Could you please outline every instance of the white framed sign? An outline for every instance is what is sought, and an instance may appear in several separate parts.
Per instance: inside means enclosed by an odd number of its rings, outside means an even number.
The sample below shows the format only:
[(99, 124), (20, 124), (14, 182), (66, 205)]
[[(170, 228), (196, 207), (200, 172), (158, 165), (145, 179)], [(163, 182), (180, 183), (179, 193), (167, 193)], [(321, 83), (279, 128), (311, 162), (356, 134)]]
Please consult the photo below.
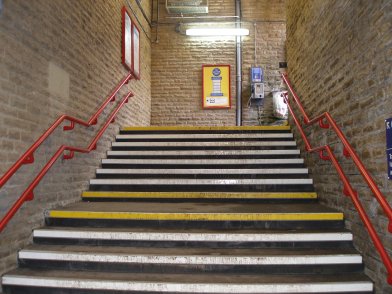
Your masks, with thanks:
[(124, 66), (128, 71), (132, 71), (133, 67), (132, 54), (132, 21), (130, 16), (125, 6), (122, 9), (122, 63)]
[(136, 79), (140, 79), (140, 31), (134, 22), (132, 25), (132, 70), (133, 74)]

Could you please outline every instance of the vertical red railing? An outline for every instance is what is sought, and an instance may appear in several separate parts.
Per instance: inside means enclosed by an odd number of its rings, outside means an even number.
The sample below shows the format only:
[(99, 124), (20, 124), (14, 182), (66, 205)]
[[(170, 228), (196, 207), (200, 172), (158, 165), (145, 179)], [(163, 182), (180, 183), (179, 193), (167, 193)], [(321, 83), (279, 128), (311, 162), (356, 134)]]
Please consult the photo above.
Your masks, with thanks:
[[(387, 279), (388, 283), (392, 285), (392, 261), (381, 241), (369, 218), (358, 197), (358, 193), (353, 188), (348, 178), (345, 174), (341, 166), (329, 145), (313, 148), (310, 143), (305, 133), (301, 124), (292, 108), (288, 97), (288, 93), (285, 93), (284, 98), (294, 122), (297, 127), (305, 145), (306, 151), (313, 153), (318, 151), (319, 157), (323, 160), (330, 160), (335, 168), (343, 184), (343, 193), (351, 199), (360, 217), (366, 228), (377, 251), (378, 251), (387, 271), (388, 275)], [(342, 143), (343, 145), (343, 153), (346, 158), (351, 158), (382, 208), (389, 221), (388, 227), (388, 231), (392, 233), (392, 210), (385, 197), (382, 193), (347, 139), (330, 114), (326, 112), (312, 119), (309, 118), (298, 96), (295, 92), (286, 74), (281, 75), (290, 92), (304, 119), (304, 124), (307, 125), (318, 123), (321, 128), (332, 128)]]

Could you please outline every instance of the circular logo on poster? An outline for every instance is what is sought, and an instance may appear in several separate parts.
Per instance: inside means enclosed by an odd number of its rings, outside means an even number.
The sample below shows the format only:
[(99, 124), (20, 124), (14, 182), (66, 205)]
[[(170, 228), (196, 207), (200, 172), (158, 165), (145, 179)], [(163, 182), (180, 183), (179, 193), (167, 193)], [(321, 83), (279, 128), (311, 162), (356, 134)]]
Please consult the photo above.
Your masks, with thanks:
[(212, 72), (214, 76), (219, 76), (221, 74), (221, 70), (218, 68), (214, 68)]

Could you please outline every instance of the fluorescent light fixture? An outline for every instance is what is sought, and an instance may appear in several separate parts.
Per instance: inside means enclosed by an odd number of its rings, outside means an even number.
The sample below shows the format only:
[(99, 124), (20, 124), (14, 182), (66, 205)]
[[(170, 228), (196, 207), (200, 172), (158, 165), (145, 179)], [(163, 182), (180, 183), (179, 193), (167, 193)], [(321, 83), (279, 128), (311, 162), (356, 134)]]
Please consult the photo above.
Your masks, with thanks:
[(186, 35), (193, 36), (244, 36), (249, 35), (249, 31), (248, 29), (240, 28), (192, 28), (190, 29), (186, 29)]

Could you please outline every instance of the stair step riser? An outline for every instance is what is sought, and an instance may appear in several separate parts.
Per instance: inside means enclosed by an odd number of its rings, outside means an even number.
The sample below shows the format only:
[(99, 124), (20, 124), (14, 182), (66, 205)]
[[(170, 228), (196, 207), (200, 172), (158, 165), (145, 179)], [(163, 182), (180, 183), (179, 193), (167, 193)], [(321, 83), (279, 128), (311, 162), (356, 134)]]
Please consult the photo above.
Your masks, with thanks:
[(170, 233), (166, 232), (162, 233), (134, 232), (116, 232), (108, 231), (104, 232), (90, 231), (51, 230), (37, 229), (39, 230), (34, 230), (33, 237), (38, 238), (60, 238), (83, 239), (116, 240), (114, 241), (180, 241), (215, 242), (329, 242), (333, 241), (337, 242), (342, 241), (352, 241), (353, 238), (351, 233), (287, 233), (263, 234), (249, 234), (243, 233), (239, 234), (221, 233), (217, 234), (209, 233)]
[(175, 134), (182, 133), (205, 133), (209, 134), (214, 133), (228, 133), (226, 134), (235, 133), (254, 133), (277, 132), (290, 132), (291, 129), (290, 126), (150, 126), (148, 127), (125, 127), (119, 131), (122, 134), (126, 133), (141, 134), (147, 134), (160, 133), (158, 134), (171, 133)]
[(192, 228), (207, 229), (220, 229), (224, 230), (229, 229), (263, 229), (286, 230), (298, 230), (305, 229), (309, 230), (318, 229), (342, 229), (344, 226), (344, 221), (338, 220), (332, 220), (314, 221), (310, 220), (304, 221), (190, 221), (156, 220), (130, 220), (86, 218), (60, 218), (46, 217), (45, 221), (47, 225), (52, 226), (82, 227), (109, 228), (169, 228), (188, 229)]
[(219, 256), (180, 256), (142, 255), (133, 255), (93, 253), (33, 251), (26, 251), (24, 250), (19, 253), (19, 262), (21, 266), (30, 268), (61, 269), (70, 268), (84, 270), (103, 270), (115, 272), (122, 272), (126, 271), (137, 272), (166, 273), (189, 273), (198, 272), (250, 274), (250, 273), (267, 274), (289, 273), (293, 274), (302, 273), (314, 273), (322, 271), (323, 274), (354, 272), (363, 270), (362, 259), (360, 255), (331, 255), (309, 256)]
[(281, 145), (277, 144), (264, 146), (256, 145), (252, 146), (246, 145), (237, 145), (215, 146), (212, 145), (208, 146), (204, 145), (198, 146), (169, 146), (164, 144), (161, 146), (150, 146), (145, 145), (137, 146), (112, 146), (112, 151), (155, 151), (159, 152), (164, 151), (260, 151), (283, 150), (297, 150), (297, 146), (292, 144), (288, 145)]
[(90, 253), (84, 252), (65, 252), (30, 250), (21, 250), (18, 255), (19, 260), (34, 260), (57, 261), (86, 262), (97, 262), (123, 264), (158, 264), (197, 265), (228, 265), (232, 266), (251, 265), (267, 266), (294, 265), (316, 265), (337, 264), (341, 265), (346, 264), (362, 264), (362, 257), (358, 254), (327, 254), (296, 255), (246, 256), (237, 256), (233, 255), (227, 256), (221, 255), (217, 256), (213, 255), (160, 255), (148, 254), (144, 255), (136, 254), (106, 253), (94, 252)]
[(289, 175), (308, 174), (308, 168), (297, 169), (293, 168), (289, 169), (169, 169), (145, 169), (141, 170), (129, 169), (97, 169), (96, 173), (100, 175), (111, 174), (117, 175), (121, 174), (126, 175), (155, 174), (160, 175), (164, 174), (179, 175), (214, 175), (218, 174), (223, 176), (224, 175), (240, 174), (257, 175), (273, 175), (278, 174)]
[(66, 270), (70, 268), (74, 270), (89, 271), (107, 271), (115, 273), (121, 273), (125, 272), (134, 273), (147, 273), (170, 274), (198, 274), (202, 273), (209, 274), (258, 274), (262, 275), (291, 274), (321, 274), (325, 275), (332, 274), (359, 273), (363, 270), (363, 264), (342, 264), (298, 265), (207, 265), (182, 265), (177, 263), (163, 264), (131, 263), (127, 264), (123, 263), (97, 262), (73, 261), (58, 261), (36, 260), (19, 260), (19, 265), (24, 268), (30, 268), (52, 270)]
[[(55, 279), (41, 278), (41, 279), (25, 277), (11, 276), (7, 276), (4, 282), (7, 285), (25, 286), (27, 291), (33, 287), (46, 287), (83, 290), (88, 289), (94, 289), (98, 288), (104, 291), (128, 291), (125, 293), (153, 293), (157, 292), (162, 293), (192, 293), (219, 294), (228, 293), (232, 294), (269, 293), (336, 293), (340, 292), (361, 294), (362, 293), (370, 293), (373, 288), (371, 283), (359, 281), (355, 282), (325, 283), (315, 283), (311, 282), (307, 283), (255, 284), (240, 284), (218, 283), (214, 284), (188, 283), (181, 283), (143, 282), (106, 280), (100, 281), (85, 280)], [(44, 294), (55, 293), (59, 293), (55, 290)], [(29, 294), (31, 292), (21, 292)]]
[(266, 184), (260, 185), (192, 185), (194, 186), (186, 185), (153, 185), (149, 184), (143, 185), (95, 185), (90, 185), (90, 191), (120, 191), (127, 192), (125, 191), (152, 192), (220, 192), (224, 193), (229, 192), (248, 192), (252, 193), (261, 192), (286, 192), (290, 193), (299, 192), (314, 192), (314, 188), (313, 185), (265, 185)]
[(290, 248), (296, 248), (301, 249), (306, 248), (311, 249), (315, 248), (328, 249), (353, 249), (352, 241), (344, 241), (308, 242), (215, 242), (207, 241), (209, 242), (197, 241), (139, 241), (117, 240), (87, 239), (79, 238), (81, 239), (61, 238), (34, 238), (34, 244), (51, 245), (71, 245), (94, 246), (124, 246), (144, 248), (209, 248), (214, 249), (218, 248), (227, 249), (268, 249), (273, 248), (277, 249)]
[(308, 169), (304, 168), (272, 169), (194, 169), (107, 169), (97, 169), (96, 174), (97, 179), (146, 179), (192, 179), (277, 179), (281, 178), (288, 179), (303, 179), (308, 177)]
[(312, 248), (316, 247), (321, 248), (351, 248), (352, 236), (350, 233), (306, 233), (289, 234), (285, 233), (275, 234), (222, 234), (199, 233), (195, 234), (183, 233), (167, 233), (121, 232), (111, 232), (56, 230), (35, 230), (33, 235), (35, 243), (44, 244), (57, 244), (106, 245), (120, 246), (172, 248), (176, 247), (213, 248)]
[(283, 185), (288, 186), (293, 185), (297, 186), (304, 185), (312, 185), (314, 180), (305, 178), (297, 179), (287, 179), (289, 178), (281, 179), (214, 179), (181, 179), (177, 178), (173, 179), (161, 179), (157, 178), (147, 179), (115, 179), (90, 179), (90, 185), (112, 185), (116, 186), (125, 185), (129, 186), (134, 185), (172, 185), (170, 186), (178, 185), (185, 185), (189, 186), (202, 185), (200, 186), (207, 185), (217, 186), (224, 185), (246, 185), (274, 185), (279, 186)]
[(282, 203), (317, 203), (317, 194), (313, 192), (305, 193), (301, 192), (297, 193), (222, 193), (172, 192), (120, 192), (116, 191), (112, 192), (108, 191), (86, 191), (82, 193), (82, 199), (85, 201), (92, 201), (133, 202), (140, 201), (147, 202), (178, 203), (185, 202), (190, 203), (194, 202), (199, 203), (212, 203), (216, 202), (223, 203)]
[(304, 164), (304, 160), (301, 158), (295, 158), (291, 159), (238, 159), (240, 160), (232, 159), (217, 159), (213, 160), (193, 159), (151, 159), (147, 160), (133, 159), (103, 159), (101, 164), (117, 164), (122, 165), (126, 164), (141, 165), (215, 165), (218, 167), (221, 165), (236, 165), (240, 166), (245, 165), (281, 165)]
[(194, 142), (113, 142), (112, 145), (113, 148), (118, 147), (144, 147), (142, 148), (151, 147), (158, 147), (162, 148), (173, 147), (178, 148), (182, 147), (193, 148), (198, 148), (215, 147), (213, 148), (222, 147), (242, 147), (246, 148), (251, 147), (296, 147), (297, 145), (295, 141), (289, 140), (285, 141), (285, 140), (276, 141), (275, 139), (270, 141), (225, 141), (203, 142), (196, 141)]
[(168, 179), (170, 183), (170, 181), (179, 181), (186, 180), (194, 181), (205, 180), (209, 181), (214, 180), (218, 180), (222, 181), (227, 180), (261, 180), (268, 181), (278, 180), (283, 178), (286, 180), (302, 180), (300, 179), (308, 180), (309, 178), (307, 174), (245, 174), (240, 174), (238, 170), (236, 174), (212, 174), (202, 174), (196, 173), (194, 174), (190, 173), (172, 174), (169, 169), (167, 173), (150, 173), (152, 174), (141, 172), (143, 173), (133, 173), (129, 174), (123, 173), (118, 174), (112, 173), (102, 173), (96, 174), (95, 180), (108, 180), (112, 179), (117, 180), (133, 180), (140, 179), (145, 181), (148, 180), (153, 181), (157, 180), (163, 182), (163, 179)]
[(135, 151), (108, 151), (106, 156), (111, 156), (115, 157), (120, 156), (173, 156), (177, 157), (190, 156), (208, 156), (212, 157), (227, 156), (290, 156), (296, 156), (300, 155), (300, 151), (297, 149), (287, 150), (174, 150), (152, 151), (145, 150)]
[(201, 142), (207, 140), (251, 140), (260, 139), (258, 140), (269, 139), (293, 139), (293, 133), (251, 133), (249, 134), (133, 134), (127, 135), (125, 134), (117, 135), (116, 138), (117, 141), (149, 140), (162, 140), (160, 141), (183, 140), (185, 141), (190, 140), (196, 140)]

